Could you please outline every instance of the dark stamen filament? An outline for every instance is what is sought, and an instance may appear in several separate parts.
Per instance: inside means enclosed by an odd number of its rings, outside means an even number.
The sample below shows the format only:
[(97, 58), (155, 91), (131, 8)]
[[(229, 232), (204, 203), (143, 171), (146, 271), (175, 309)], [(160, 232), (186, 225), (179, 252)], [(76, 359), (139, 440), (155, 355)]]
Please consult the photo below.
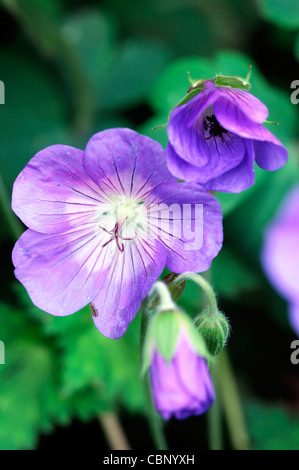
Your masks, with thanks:
[(121, 253), (124, 251), (124, 244), (119, 242), (119, 240), (127, 241), (131, 241), (137, 238), (137, 234), (133, 235), (135, 236), (131, 238), (124, 237), (120, 235), (120, 231), (124, 222), (122, 224), (119, 228), (119, 225), (117, 221), (113, 229), (113, 230), (110, 231), (105, 228), (100, 226), (104, 232), (109, 234), (111, 236), (110, 240), (109, 240), (102, 245), (102, 247), (105, 247), (109, 244), (115, 239), (117, 247)]
[[(203, 123), (204, 129), (204, 131), (208, 131), (209, 132), (209, 136), (208, 137), (204, 136), (204, 140), (209, 140), (213, 138), (217, 150), (218, 156), (219, 154), (218, 147), (216, 137), (220, 137), (221, 141), (229, 148), (229, 147), (225, 139), (223, 134), (226, 134), (229, 132), (221, 126), (214, 115), (211, 116), (206, 116)], [(229, 133), (228, 135), (230, 138)]]

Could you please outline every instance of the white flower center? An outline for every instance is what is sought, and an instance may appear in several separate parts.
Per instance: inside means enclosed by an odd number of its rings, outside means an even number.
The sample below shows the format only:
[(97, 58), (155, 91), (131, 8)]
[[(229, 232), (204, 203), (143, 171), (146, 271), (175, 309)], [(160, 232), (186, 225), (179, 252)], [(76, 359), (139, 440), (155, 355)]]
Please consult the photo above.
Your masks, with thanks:
[(97, 230), (103, 231), (106, 235), (103, 246), (107, 246), (111, 242), (115, 242), (117, 247), (120, 251), (124, 251), (125, 242), (134, 240), (144, 232), (146, 225), (146, 208), (143, 200), (137, 200), (124, 195), (111, 198), (111, 202), (104, 204), (97, 210), (96, 219), (96, 226)]

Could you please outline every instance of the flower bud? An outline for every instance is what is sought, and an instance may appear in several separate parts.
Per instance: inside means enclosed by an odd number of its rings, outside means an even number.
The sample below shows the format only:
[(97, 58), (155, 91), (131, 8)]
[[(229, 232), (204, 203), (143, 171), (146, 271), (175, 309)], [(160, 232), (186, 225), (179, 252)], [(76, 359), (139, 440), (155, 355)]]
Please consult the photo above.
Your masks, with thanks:
[(209, 309), (205, 309), (195, 320), (195, 325), (203, 338), (205, 340), (206, 346), (210, 354), (214, 356), (218, 354), (222, 350), (225, 345), (229, 335), (230, 329), (229, 323), (227, 319), (221, 312), (217, 311), (217, 315), (211, 315)]
[(177, 310), (176, 311), (159, 313), (154, 319), (150, 327), (149, 338), (150, 346), (148, 350), (150, 358), (149, 365), (153, 397), (156, 408), (164, 419), (168, 419), (173, 416), (180, 420), (192, 415), (198, 415), (203, 413), (212, 406), (215, 397), (213, 385), (209, 372), (206, 359), (209, 355), (203, 340), (194, 327), (190, 319), (184, 312)]

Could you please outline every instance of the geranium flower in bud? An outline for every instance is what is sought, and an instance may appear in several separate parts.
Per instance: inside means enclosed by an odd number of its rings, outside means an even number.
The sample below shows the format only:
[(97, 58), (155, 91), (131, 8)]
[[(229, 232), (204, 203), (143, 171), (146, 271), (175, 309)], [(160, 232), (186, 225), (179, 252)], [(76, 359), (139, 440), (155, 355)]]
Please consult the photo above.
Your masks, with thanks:
[(208, 190), (231, 192), (240, 192), (251, 186), (254, 182), (254, 160), (262, 168), (270, 171), (277, 170), (285, 164), (288, 156), (287, 151), (277, 138), (262, 125), (268, 115), (267, 107), (247, 91), (227, 86), (217, 86), (211, 81), (206, 81), (201, 91), (185, 104), (177, 107), (171, 112), (168, 127), (167, 165), (173, 175), (186, 181), (198, 183)]
[[(110, 129), (94, 135), (88, 143), (85, 152), (65, 145), (56, 145), (46, 148), (35, 155), (18, 177), (14, 185), (12, 203), (13, 210), (29, 228), (19, 239), (13, 250), (13, 262), (15, 266), (15, 275), (26, 288), (34, 304), (44, 311), (56, 315), (69, 315), (91, 303), (94, 323), (105, 336), (116, 338), (122, 336), (137, 312), (141, 303), (165, 267), (176, 272), (206, 270), (222, 246), (222, 218), (220, 206), (212, 196), (199, 187), (186, 184), (179, 184), (167, 170), (164, 152), (160, 144), (129, 129)], [(185, 224), (202, 230), (202, 240), (194, 245), (184, 232)], [(187, 204), (192, 205), (191, 210), (184, 210)], [(197, 210), (197, 204), (202, 208), (202, 212)], [(167, 211), (172, 207), (174, 212)]]
[(295, 186), (286, 196), (274, 219), (267, 228), (264, 235), (264, 241), (261, 258), (265, 273), (274, 287), (289, 303), (289, 316), (291, 325), (299, 336), (299, 186)]
[(200, 415), (207, 411), (212, 405), (215, 399), (214, 387), (209, 373), (206, 359), (197, 352), (186, 329), (181, 327), (178, 337), (174, 354), (170, 361), (167, 361), (157, 349), (153, 349), (150, 370), (153, 397), (155, 404), (157, 410), (166, 421), (173, 416), (178, 419), (184, 419), (192, 415)]

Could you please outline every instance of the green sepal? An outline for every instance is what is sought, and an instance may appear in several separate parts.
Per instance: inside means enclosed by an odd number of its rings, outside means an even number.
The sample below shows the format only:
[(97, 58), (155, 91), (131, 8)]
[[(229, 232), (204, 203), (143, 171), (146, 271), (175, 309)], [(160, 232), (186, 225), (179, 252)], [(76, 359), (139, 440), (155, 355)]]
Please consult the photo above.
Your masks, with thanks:
[(175, 351), (180, 328), (180, 320), (179, 315), (181, 314), (176, 311), (169, 311), (158, 314), (153, 320), (152, 332), (154, 339), (156, 348), (168, 363), (173, 358)]
[(186, 96), (175, 106), (173, 107), (171, 111), (176, 108), (176, 107), (181, 106), (187, 103), (199, 93), (203, 90), (204, 84), (203, 82), (201, 85), (195, 88), (189, 88), (189, 89)]
[(230, 331), (230, 327), (228, 319), (226, 318), (224, 314), (218, 311), (216, 315), (211, 315), (209, 309), (205, 309), (202, 313), (197, 316), (194, 322), (195, 326), (200, 334), (204, 340), (209, 353), (213, 356), (217, 355), (223, 348), (226, 344)]
[(195, 327), (193, 322), (190, 317), (186, 314), (182, 312), (181, 317), (181, 321), (184, 327), (185, 327), (189, 337), (189, 339), (194, 349), (198, 355), (203, 357), (207, 359), (208, 363), (209, 363), (212, 358), (206, 345), (205, 341), (203, 337), (200, 333)]
[(200, 356), (206, 358), (209, 363), (212, 358), (202, 336), (195, 327), (190, 317), (184, 312), (180, 310), (170, 310), (168, 311), (156, 313), (152, 318), (148, 327), (146, 337), (144, 342), (143, 351), (141, 374), (144, 375), (150, 366), (153, 350), (156, 349), (168, 363), (171, 361), (175, 354), (179, 335), (182, 330), (185, 330), (191, 345), (196, 353)]
[(218, 74), (212, 79), (199, 79), (195, 80), (191, 78), (189, 73), (187, 73), (188, 79), (190, 86), (185, 97), (175, 106), (171, 109), (169, 115), (175, 107), (181, 106), (187, 103), (199, 93), (202, 91), (206, 82), (209, 81), (213, 82), (217, 86), (226, 86), (234, 88), (242, 89), (247, 91), (251, 89), (250, 79), (252, 67), (250, 65), (248, 71), (246, 78), (235, 76), (229, 76)]
[(232, 76), (217, 75), (213, 81), (216, 86), (228, 86), (234, 88), (242, 89), (247, 91), (251, 89), (251, 85), (247, 80), (240, 77)]
[(171, 310), (167, 311), (159, 312), (153, 315), (147, 330), (146, 337), (144, 341), (141, 374), (144, 375), (150, 365), (153, 348), (157, 349), (167, 362), (170, 362), (174, 355), (178, 338), (180, 327), (180, 312), (175, 310)]

